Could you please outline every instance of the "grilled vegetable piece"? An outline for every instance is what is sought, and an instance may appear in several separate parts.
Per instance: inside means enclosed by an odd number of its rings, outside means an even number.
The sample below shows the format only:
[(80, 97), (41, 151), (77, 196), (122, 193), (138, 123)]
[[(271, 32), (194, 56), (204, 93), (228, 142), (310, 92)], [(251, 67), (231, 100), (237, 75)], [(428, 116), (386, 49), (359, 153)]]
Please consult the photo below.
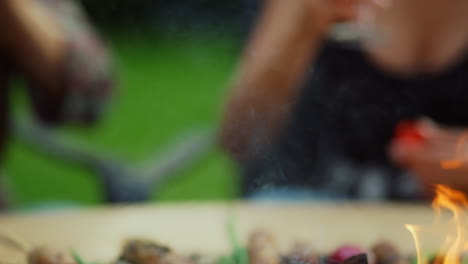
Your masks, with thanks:
[(64, 255), (63, 254), (45, 247), (37, 247), (32, 250), (28, 255), (28, 263), (31, 264), (76, 264), (76, 262), (68, 258)]
[(268, 232), (262, 231), (257, 231), (252, 233), (249, 239), (248, 246), (248, 252), (250, 264), (280, 264), (281, 260), (280, 254), (277, 249), (276, 243), (272, 234)]
[(388, 241), (384, 241), (377, 244), (372, 248), (372, 252), (374, 253), (375, 257), (375, 263), (378, 264), (409, 264), (409, 260), (401, 255), (397, 248), (389, 242)]
[(286, 255), (284, 259), (286, 263), (292, 263), (290, 264), (298, 263), (305, 264), (303, 263), (312, 264), (317, 264), (320, 262), (319, 255), (313, 248), (311, 245), (304, 242), (296, 242), (293, 247), (291, 251)]
[(426, 139), (420, 130), (417, 123), (416, 122), (406, 121), (401, 121), (397, 126), (395, 130), (395, 138), (400, 141), (410, 144), (419, 144), (423, 143), (427, 140)]
[(364, 253), (364, 251), (359, 248), (355, 246), (349, 245), (344, 245), (335, 250), (330, 256), (330, 259), (334, 261), (339, 263), (343, 262), (356, 255)]
[(128, 240), (124, 245), (122, 254), (119, 260), (121, 262), (125, 262), (133, 264), (193, 264), (190, 260), (184, 257), (178, 255), (172, 252), (170, 248), (166, 246), (158, 244), (148, 240)]

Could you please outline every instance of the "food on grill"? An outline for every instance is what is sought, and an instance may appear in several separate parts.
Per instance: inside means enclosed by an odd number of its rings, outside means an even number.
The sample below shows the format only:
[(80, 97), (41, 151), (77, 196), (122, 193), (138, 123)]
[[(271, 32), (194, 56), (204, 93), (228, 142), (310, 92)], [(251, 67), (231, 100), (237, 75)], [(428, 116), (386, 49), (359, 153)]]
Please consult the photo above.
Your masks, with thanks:
[(60, 252), (55, 251), (45, 247), (39, 247), (32, 249), (28, 254), (27, 259), (28, 257), (28, 263), (33, 264), (79, 264), (81, 263), (77, 263), (69, 257), (68, 257)]
[(345, 245), (341, 247), (340, 247), (331, 254), (330, 259), (334, 260), (334, 261), (339, 263), (343, 262), (349, 258), (354, 256), (357, 255), (364, 253), (364, 251), (357, 247), (350, 245)]
[(362, 253), (363, 254), (360, 254), (350, 257), (342, 262), (345, 264), (368, 264), (368, 259), (366, 254)]
[(319, 254), (310, 244), (303, 242), (296, 242), (293, 247), (292, 249), (285, 257), (286, 262), (291, 264), (300, 263), (319, 264), (320, 262), (320, 258)]
[(175, 254), (169, 247), (155, 243), (151, 241), (147, 240), (129, 240), (124, 244), (123, 249), (121, 255), (116, 263), (123, 264), (188, 264), (193, 264), (189, 259), (179, 255)]
[(249, 260), (250, 264), (280, 264), (281, 260), (281, 256), (276, 246), (274, 238), (272, 234), (264, 231), (258, 231), (253, 233), (250, 237), (248, 244), (248, 252)]
[(375, 259), (375, 264), (409, 264), (409, 262), (408, 258), (403, 257), (400, 253), (390, 242), (384, 241), (383, 242), (376, 244), (372, 249)]
[[(287, 253), (282, 253), (278, 248), (274, 237), (270, 232), (264, 231), (255, 231), (250, 235), (246, 248), (240, 248), (239, 245), (234, 245), (234, 253), (230, 256), (226, 256), (218, 258), (205, 258), (201, 255), (185, 256), (178, 254), (169, 247), (149, 240), (136, 239), (126, 241), (123, 245), (120, 253), (116, 251), (116, 258), (107, 262), (114, 264), (369, 264), (410, 264), (409, 259), (400, 254), (398, 250), (390, 242), (382, 242), (373, 246), (369, 254), (364, 253), (363, 249), (350, 245), (346, 245), (339, 247), (330, 254), (321, 254), (309, 244), (304, 242), (296, 242)], [(67, 254), (52, 250), (46, 247), (37, 247), (31, 250), (19, 250), (27, 255), (28, 264), (105, 264), (87, 262), (74, 253)]]

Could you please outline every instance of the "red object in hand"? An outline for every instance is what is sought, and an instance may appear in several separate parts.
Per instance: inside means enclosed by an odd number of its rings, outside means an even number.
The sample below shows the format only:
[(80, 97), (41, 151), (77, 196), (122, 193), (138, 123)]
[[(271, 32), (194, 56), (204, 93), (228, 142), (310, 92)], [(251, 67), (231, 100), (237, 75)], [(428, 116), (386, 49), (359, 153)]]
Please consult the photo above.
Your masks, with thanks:
[(418, 127), (415, 122), (407, 121), (402, 121), (396, 126), (395, 135), (395, 139), (398, 141), (405, 143), (413, 144), (417, 144), (424, 143), (426, 139), (425, 138), (422, 134), (418, 128)]
[(343, 262), (349, 258), (353, 256), (355, 256), (364, 253), (361, 249), (355, 246), (348, 245), (344, 245), (335, 250), (330, 256), (330, 259), (340, 263)]

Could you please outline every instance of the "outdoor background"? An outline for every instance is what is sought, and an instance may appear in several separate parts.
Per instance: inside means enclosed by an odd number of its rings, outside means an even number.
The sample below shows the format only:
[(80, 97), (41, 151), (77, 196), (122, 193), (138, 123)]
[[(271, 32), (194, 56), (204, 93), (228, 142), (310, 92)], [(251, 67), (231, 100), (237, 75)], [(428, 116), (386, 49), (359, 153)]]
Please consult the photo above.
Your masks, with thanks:
[[(257, 2), (246, 0), (220, 1), (216, 0), (89, 0), (82, 2), (88, 13), (110, 45), (115, 55), (119, 84), (110, 109), (98, 125), (92, 128), (65, 127), (60, 129), (60, 135), (120, 158), (126, 163), (131, 164), (149, 158), (182, 135), (199, 128), (217, 129), (228, 82), (256, 12)], [(46, 202), (76, 203), (80, 205), (95, 205), (103, 202), (102, 188), (94, 173), (71, 162), (44, 155), (13, 134), (14, 140), (10, 147), (5, 169), (14, 203), (17, 208), (34, 207)], [(208, 200), (230, 199), (238, 197), (238, 177), (232, 162), (218, 149), (214, 148), (205, 155), (193, 166), (183, 170), (152, 193), (152, 200), (157, 201)], [(22, 89), (16, 89), (15, 98), (16, 113), (23, 113), (27, 110)]]

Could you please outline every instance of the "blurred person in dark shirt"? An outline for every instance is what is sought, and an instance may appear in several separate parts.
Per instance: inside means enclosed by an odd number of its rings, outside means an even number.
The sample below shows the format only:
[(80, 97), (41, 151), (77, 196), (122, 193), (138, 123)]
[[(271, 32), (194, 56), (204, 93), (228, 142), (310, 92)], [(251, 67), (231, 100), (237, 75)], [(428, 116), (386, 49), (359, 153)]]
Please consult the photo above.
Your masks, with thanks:
[(103, 42), (88, 22), (79, 5), (69, 0), (1, 0), (0, 5), (0, 144), (0, 153), (3, 159), (8, 139), (10, 110), (9, 94), (12, 88), (9, 83), (11, 75), (18, 75), (27, 81), (34, 116), (45, 124), (54, 125), (68, 121), (83, 124), (89, 124), (96, 120), (113, 85), (113, 76), (111, 64), (111, 58)]
[[(454, 159), (454, 155), (463, 155), (465, 146), (460, 140), (468, 127), (468, 29), (468, 2), (460, 0), (450, 2), (435, 0), (266, 0), (260, 18), (241, 60), (228, 102), (223, 123), (222, 144), (241, 166), (244, 177), (242, 189), (246, 197), (276, 197), (356, 199), (424, 199), (430, 195), (432, 184), (440, 182), (468, 192), (468, 167), (463, 157), (456, 157), (459, 163), (448, 171), (440, 162)], [(399, 122), (411, 120), (413, 129), (424, 139), (416, 143), (394, 138)], [(344, 21), (356, 29), (356, 38), (335, 39), (330, 34), (335, 24)]]

